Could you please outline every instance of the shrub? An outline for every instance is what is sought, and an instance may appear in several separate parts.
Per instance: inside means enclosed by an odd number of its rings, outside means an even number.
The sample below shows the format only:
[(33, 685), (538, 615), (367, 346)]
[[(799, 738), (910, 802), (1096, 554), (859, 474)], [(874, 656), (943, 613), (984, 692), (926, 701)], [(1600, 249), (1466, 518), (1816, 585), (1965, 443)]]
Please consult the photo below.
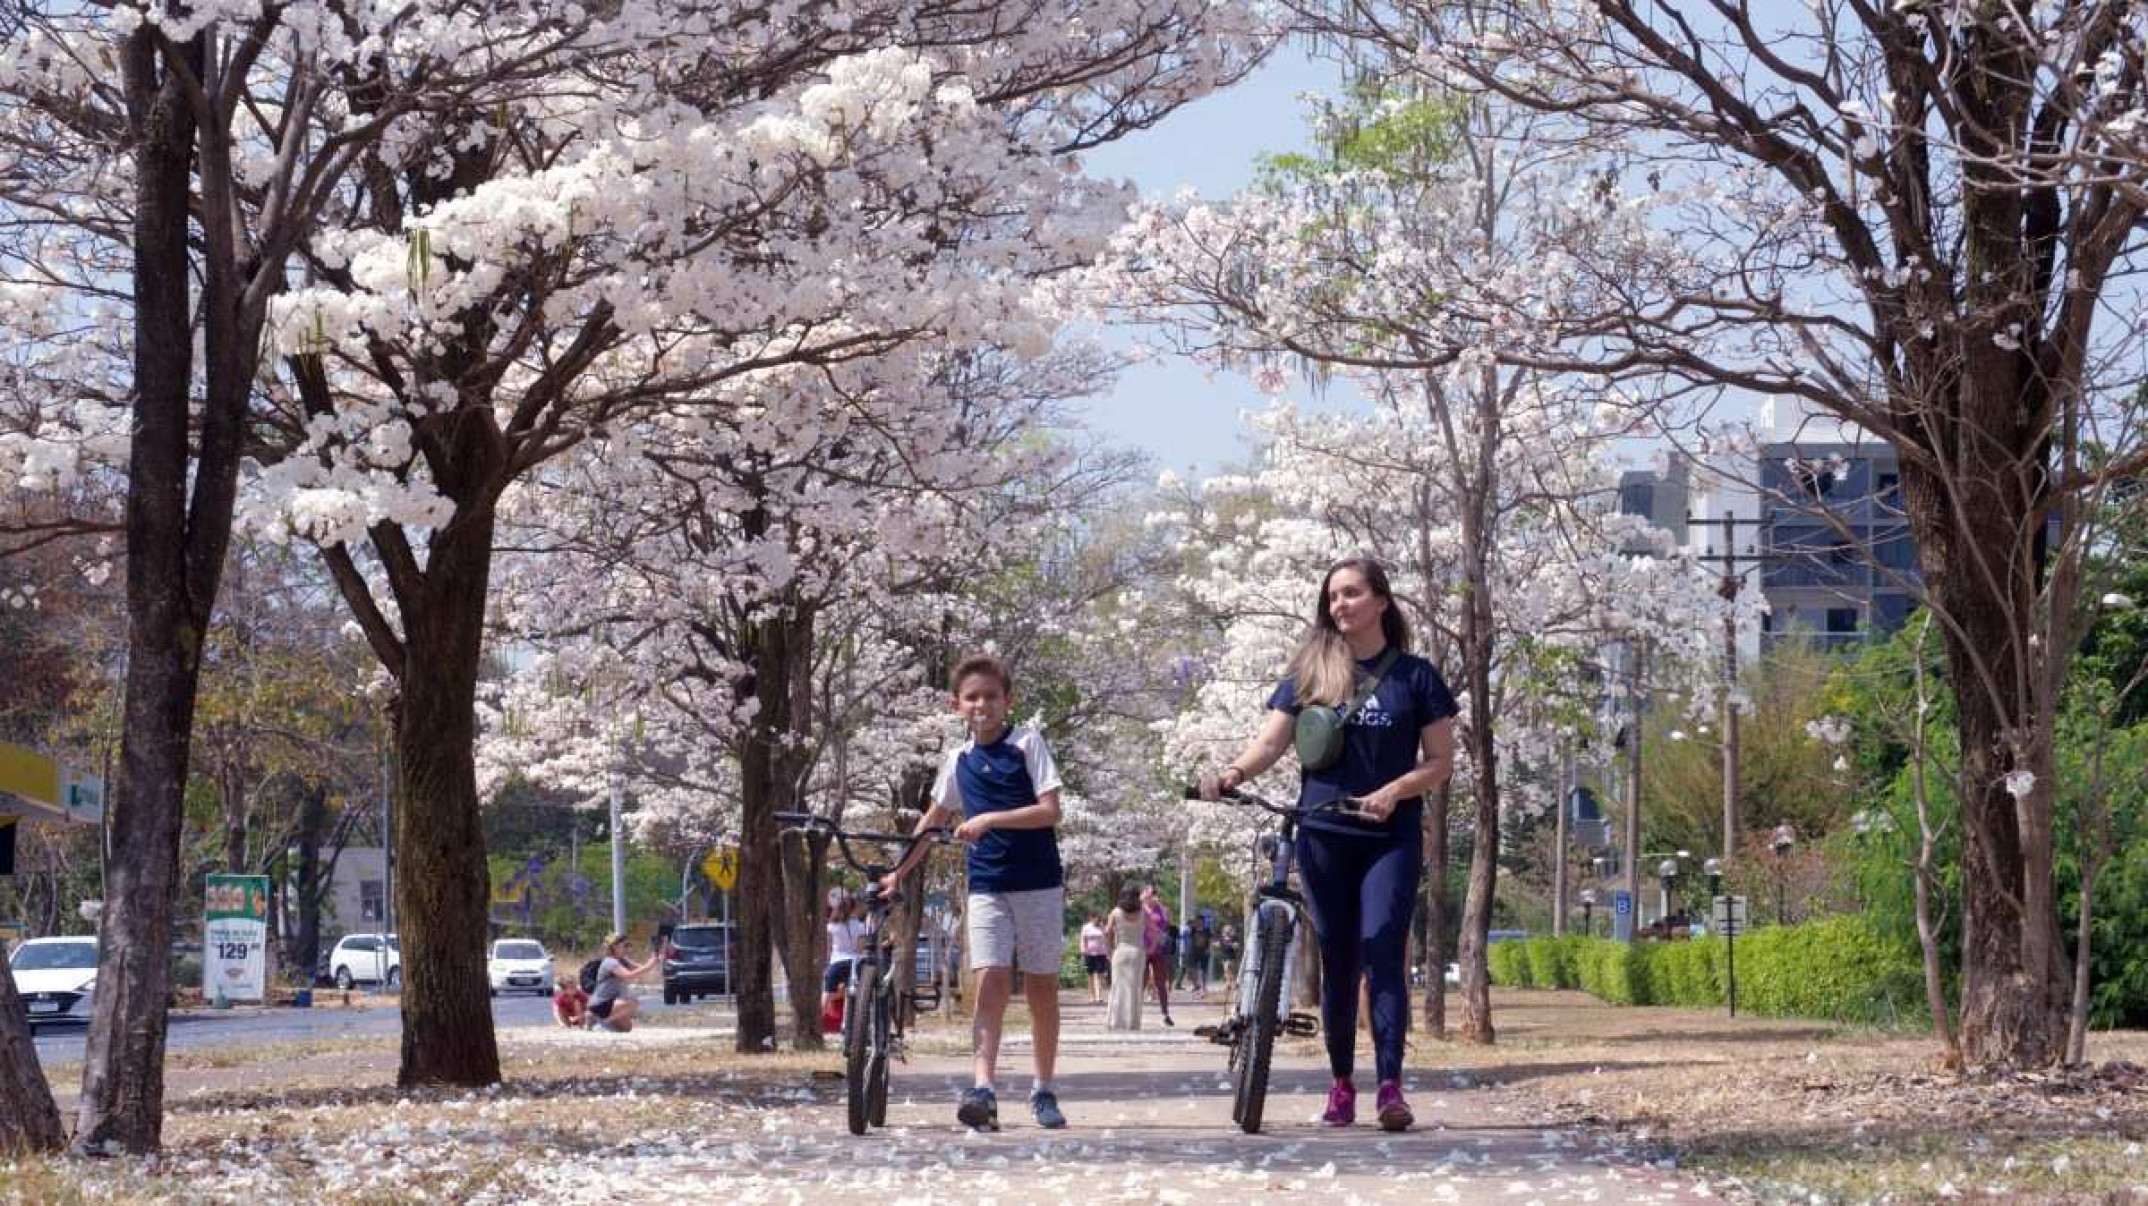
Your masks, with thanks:
[(1487, 960), (1493, 984), (1504, 987), (1535, 987), (1530, 974), (1529, 963), (1524, 950), (1525, 942), (1506, 941), (1493, 944), (1487, 949)]
[[(1749, 932), (1738, 941), (1736, 954), (1740, 1010), (1759, 1015), (1810, 1018), (1865, 1024), (1920, 1023), (1924, 1018), (1921, 963), (1916, 952), (1885, 936), (1860, 916), (1837, 916), (1792, 927), (1772, 927)], [(1502, 943), (1490, 949), (1494, 983), (1511, 987), (1576, 987), (1612, 1004), (1715, 1008), (1727, 1004), (1728, 951), (1722, 938), (1625, 944), (1607, 939), (1571, 937)]]

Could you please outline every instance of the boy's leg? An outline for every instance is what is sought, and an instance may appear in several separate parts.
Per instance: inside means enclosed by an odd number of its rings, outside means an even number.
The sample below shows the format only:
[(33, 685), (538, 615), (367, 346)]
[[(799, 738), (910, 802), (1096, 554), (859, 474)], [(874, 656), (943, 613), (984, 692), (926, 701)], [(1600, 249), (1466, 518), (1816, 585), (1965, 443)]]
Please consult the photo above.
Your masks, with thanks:
[(1004, 965), (980, 969), (978, 980), (976, 1011), (973, 1024), (974, 1084), (981, 1088), (992, 1088), (995, 1082), (996, 1062), (1002, 1034), (1005, 1009), (1011, 996), (1012, 970)]
[(1025, 993), (1032, 1019), (1032, 1037), (1037, 1085), (1043, 1087), (1051, 1086), (1056, 1063), (1056, 1050), (1060, 1028), (1060, 1011), (1059, 988), (1056, 977), (1032, 973), (1025, 976)]

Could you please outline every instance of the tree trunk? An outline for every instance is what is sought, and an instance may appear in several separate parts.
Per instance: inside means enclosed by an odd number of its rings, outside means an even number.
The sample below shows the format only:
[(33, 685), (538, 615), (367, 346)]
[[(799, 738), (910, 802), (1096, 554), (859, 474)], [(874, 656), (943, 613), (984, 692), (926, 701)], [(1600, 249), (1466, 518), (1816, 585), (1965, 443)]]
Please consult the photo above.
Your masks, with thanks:
[[(741, 854), (738, 886), (740, 961), (737, 971), (737, 1051), (751, 1054), (775, 1049), (777, 1024), (772, 981), (775, 929), (784, 915), (784, 879), (775, 813), (784, 805), (778, 799), (775, 743), (769, 734), (787, 731), (791, 696), (784, 671), (788, 664), (786, 628), (777, 618), (751, 623), (748, 629), (757, 709), (741, 747)], [(794, 979), (789, 989), (795, 998), (802, 987)]]
[[(181, 84), (160, 62), (167, 43), (154, 26), (145, 25), (129, 36), (122, 55), (122, 71), (136, 160), (133, 222), (135, 327), (133, 423), (126, 504), (128, 637), (119, 777), (106, 830), (105, 905), (100, 924), (98, 989), (85, 1052), (75, 1145), (82, 1153), (151, 1152), (160, 1145), (173, 906), (188, 759), (201, 651), (230, 528), (231, 510), (210, 508), (189, 523), (189, 405), (192, 393), (192, 325), (188, 239), (190, 162), (196, 130)], [(179, 52), (198, 79), (205, 54), (198, 37)], [(233, 464), (200, 466), (203, 493)]]
[[(417, 598), (403, 603), (406, 648), (394, 721), (397, 793), (392, 802), (396, 867), (395, 896), (403, 957), (402, 1040), (398, 1085), (486, 1086), (500, 1081), (500, 1066), (484, 957), (489, 928), (489, 879), (475, 770), (475, 696), (482, 651), (495, 517), (489, 500), (459, 497), (454, 520), (433, 535)], [(466, 470), (479, 452), (472, 421), (464, 419), (449, 456)]]
[(225, 870), (232, 874), (246, 874), (249, 870), (247, 851), (249, 829), (243, 777), (235, 771), (229, 770), (218, 777), (224, 824), (224, 847), (223, 858)]
[(298, 860), (296, 879), (296, 931), (291, 953), (294, 964), (309, 978), (319, 961), (320, 915), (320, 873), (319, 850), (326, 809), (326, 790), (324, 785), (308, 781), (302, 787), (297, 838)]
[(1429, 887), (1426, 900), (1427, 926), (1426, 955), (1427, 978), (1423, 1013), (1426, 1032), (1431, 1038), (1443, 1040), (1448, 1037), (1446, 1018), (1445, 944), (1448, 927), (1447, 869), (1449, 861), (1449, 822), (1452, 788), (1451, 783), (1443, 785), (1427, 798), (1425, 812), (1425, 854), (1426, 876)]
[(0, 1155), (11, 1156), (24, 1153), (57, 1151), (67, 1142), (60, 1116), (38, 1058), (27, 1022), (27, 1014), (5, 959), (0, 957)]
[(2083, 1064), (2086, 1060), (2086, 1039), (2090, 1014), (2091, 972), (2090, 960), (2093, 913), (2093, 891), (2102, 860), (2096, 859), (2084, 863), (2081, 873), (2076, 924), (2076, 946), (2074, 956), (2074, 980), (2068, 1018), (2065, 1058), (2067, 1064)]
[(819, 989), (827, 953), (826, 935), (822, 920), (823, 873), (830, 841), (824, 832), (788, 836), (782, 841), (784, 941), (780, 945), (787, 979), (792, 988), (788, 998), (791, 1007), (794, 1048), (814, 1051), (824, 1046), (821, 1022)]
[[(2036, 610), (2033, 576), (2019, 563), (1994, 567), (2014, 549), (2025, 559), (2034, 522), (2013, 490), (1999, 487), (2014, 474), (1988, 450), (1963, 448), (1951, 480), (1940, 480), (1911, 458), (1902, 463), (1904, 493), (1922, 568), (1935, 608), (1947, 618), (1944, 648), (1958, 699), (1959, 793), (1963, 831), (1963, 892), (1960, 1033), (1965, 1060), (1979, 1066), (2042, 1067), (2063, 1057), (2070, 991), (2053, 889), (2052, 770), (2049, 746), (2035, 735), (2051, 718), (2011, 714), (2036, 697), (2027, 629)], [(2034, 773), (2035, 785), (2018, 800), (2005, 786), (2006, 776), (2017, 769)]]

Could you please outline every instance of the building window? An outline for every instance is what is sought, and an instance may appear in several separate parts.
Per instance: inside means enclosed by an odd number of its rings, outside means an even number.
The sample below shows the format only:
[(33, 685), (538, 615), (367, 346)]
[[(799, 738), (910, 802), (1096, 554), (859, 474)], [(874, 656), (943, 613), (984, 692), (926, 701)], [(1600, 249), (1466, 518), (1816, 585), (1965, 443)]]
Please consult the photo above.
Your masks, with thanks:
[(1826, 614), (1826, 631), (1831, 635), (1855, 634), (1858, 630), (1858, 610), (1854, 608), (1828, 608)]
[(1799, 458), (1791, 462), (1792, 476), (1799, 486), (1811, 499), (1818, 500), (1825, 499), (1832, 491), (1836, 483), (1836, 476), (1832, 468), (1825, 462), (1812, 462)]
[(370, 922), (378, 922), (384, 920), (385, 915), (384, 906), (385, 896), (384, 881), (375, 879), (361, 880), (359, 887), (360, 920)]

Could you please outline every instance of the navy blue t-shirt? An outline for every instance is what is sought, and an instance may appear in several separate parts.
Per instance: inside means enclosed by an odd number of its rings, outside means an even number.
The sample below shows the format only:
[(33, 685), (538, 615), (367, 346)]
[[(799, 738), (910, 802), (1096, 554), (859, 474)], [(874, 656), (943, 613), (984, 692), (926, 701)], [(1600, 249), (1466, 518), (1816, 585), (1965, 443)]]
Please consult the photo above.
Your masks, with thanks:
[[(1346, 726), (1342, 756), (1326, 770), (1303, 773), (1299, 804), (1318, 804), (1344, 796), (1361, 796), (1375, 791), (1418, 766), (1421, 758), (1421, 732), (1425, 726), (1458, 714), (1458, 704), (1436, 668), (1425, 658), (1404, 654), (1397, 657), (1371, 698)], [(1304, 827), (1371, 835), (1415, 834), (1421, 826), (1422, 796), (1401, 800), (1387, 821), (1379, 824), (1326, 814), (1306, 821)], [(1294, 680), (1285, 678), (1272, 693), (1266, 706), (1295, 716), (1300, 712)], [(1360, 685), (1380, 659), (1377, 655), (1357, 662)]]
[[(980, 747), (973, 740), (950, 752), (934, 785), (933, 797), (943, 809), (961, 812), (966, 818), (1033, 805), (1046, 793), (1063, 787), (1055, 764), (1042, 734), (1031, 728), (1005, 730), (997, 741)], [(1018, 892), (1062, 887), (1063, 872), (1054, 828), (990, 830), (968, 850), (969, 889), (974, 892)]]

